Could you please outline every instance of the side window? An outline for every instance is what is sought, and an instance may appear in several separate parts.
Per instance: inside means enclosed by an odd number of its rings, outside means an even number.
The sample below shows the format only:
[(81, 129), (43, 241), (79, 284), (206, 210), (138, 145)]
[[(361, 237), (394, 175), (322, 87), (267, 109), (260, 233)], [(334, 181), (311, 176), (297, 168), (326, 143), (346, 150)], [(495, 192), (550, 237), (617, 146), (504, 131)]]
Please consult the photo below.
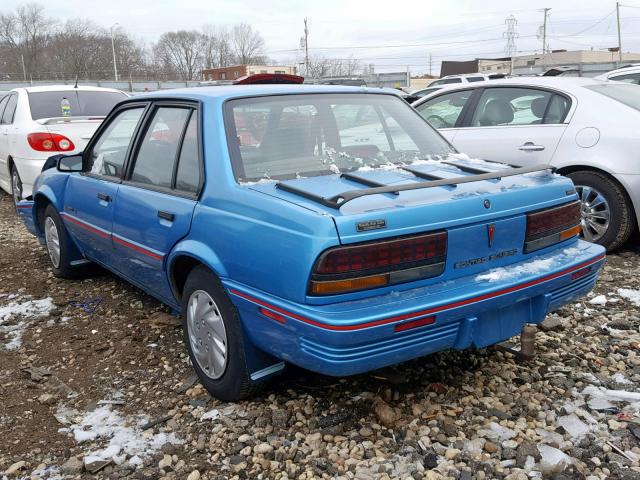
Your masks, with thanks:
[(177, 171), (175, 188), (180, 191), (197, 194), (200, 182), (200, 171), (198, 146), (197, 123), (197, 115), (195, 110), (191, 115), (184, 137), (182, 144)]
[(546, 91), (524, 88), (488, 88), (482, 93), (471, 122), (471, 126), (507, 126), (541, 124), (552, 94)]
[(472, 94), (472, 90), (465, 90), (463, 91), (458, 91), (438, 96), (427, 101), (417, 106), (416, 109), (420, 114), (424, 118), (435, 128), (451, 128), (455, 126), (462, 112), (464, 106)]
[(12, 124), (13, 122), (17, 104), (18, 98), (18, 94), (14, 93), (10, 95), (3, 114), (1, 124)]
[(127, 151), (139, 121), (145, 108), (143, 106), (122, 111), (114, 118), (103, 132), (95, 144), (89, 156), (87, 169), (90, 173), (114, 177), (120, 177), (124, 164)]
[(9, 95), (7, 95), (0, 99), (0, 124), (2, 124), (2, 120), (3, 112), (4, 111), (6, 106), (9, 99)]
[(571, 103), (567, 98), (561, 95), (555, 94), (552, 98), (547, 109), (544, 119), (543, 124), (559, 124), (563, 122), (569, 110)]
[(155, 112), (139, 149), (137, 153), (130, 180), (132, 181), (165, 188), (171, 188), (174, 167), (183, 132), (187, 121), (192, 110), (188, 108), (170, 107), (160, 107)]
[(634, 73), (632, 74), (627, 74), (609, 77), (610, 80), (620, 81), (622, 82), (636, 84), (640, 84), (640, 73)]
[(467, 81), (470, 82), (476, 82), (482, 81), (486, 80), (482, 77), (467, 77)]

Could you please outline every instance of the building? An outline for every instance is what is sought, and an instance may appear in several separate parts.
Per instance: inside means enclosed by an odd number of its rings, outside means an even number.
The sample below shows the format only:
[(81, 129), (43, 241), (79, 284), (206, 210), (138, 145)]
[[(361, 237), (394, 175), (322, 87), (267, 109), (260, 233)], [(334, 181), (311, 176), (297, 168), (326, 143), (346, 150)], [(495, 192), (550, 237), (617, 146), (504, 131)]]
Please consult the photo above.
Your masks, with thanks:
[(269, 66), (247, 65), (239, 65), (227, 67), (202, 69), (202, 80), (234, 80), (243, 76), (263, 73), (282, 74), (296, 74), (296, 68), (288, 66)]
[(473, 73), (500, 73), (509, 74), (511, 69), (511, 60), (508, 56), (504, 58), (487, 59), (485, 58), (477, 58), (473, 60), (465, 61), (443, 61), (441, 64), (440, 76), (455, 75)]
[(613, 51), (591, 50), (581, 50), (577, 51), (555, 50), (548, 53), (518, 56), (513, 58), (513, 75), (533, 75), (540, 74), (552, 67), (558, 66), (575, 67), (577, 76), (595, 76), (631, 63), (640, 62), (640, 53), (622, 52), (622, 62), (619, 61), (619, 55), (617, 49), (610, 49)]

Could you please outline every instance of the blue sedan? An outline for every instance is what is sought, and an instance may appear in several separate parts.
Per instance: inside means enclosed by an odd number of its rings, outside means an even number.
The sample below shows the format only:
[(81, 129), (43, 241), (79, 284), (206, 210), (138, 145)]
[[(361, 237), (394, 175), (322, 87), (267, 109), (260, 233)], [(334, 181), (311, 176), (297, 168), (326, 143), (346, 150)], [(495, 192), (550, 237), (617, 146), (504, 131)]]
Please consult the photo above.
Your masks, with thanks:
[(471, 159), (460, 154), (404, 101), (383, 91), (356, 87), (257, 85), (205, 87), (152, 93), (128, 99), (115, 107), (80, 155), (63, 156), (37, 178), (32, 197), (17, 206), (25, 223), (47, 249), (55, 276), (69, 278), (85, 274), (91, 262), (105, 267), (181, 313), (188, 352), (201, 381), (211, 394), (228, 401), (248, 396), (289, 362), (324, 374), (340, 376), (361, 373), (449, 348), (484, 347), (517, 335), (525, 324), (541, 322), (547, 313), (591, 291), (605, 259), (603, 247), (580, 240), (580, 205), (572, 182), (555, 174), (545, 165), (514, 168), (504, 164)]

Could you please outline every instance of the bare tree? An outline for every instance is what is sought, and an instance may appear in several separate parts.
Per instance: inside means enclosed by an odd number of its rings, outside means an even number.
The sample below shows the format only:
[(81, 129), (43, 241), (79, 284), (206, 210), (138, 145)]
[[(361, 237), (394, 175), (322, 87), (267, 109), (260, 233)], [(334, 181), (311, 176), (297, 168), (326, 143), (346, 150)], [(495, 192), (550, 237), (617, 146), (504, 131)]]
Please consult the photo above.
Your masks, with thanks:
[(205, 44), (203, 64), (205, 68), (217, 68), (231, 66), (234, 62), (234, 56), (231, 44), (231, 34), (227, 27), (221, 26), (205, 25), (203, 28), (203, 34), (206, 38)]
[(231, 33), (231, 44), (236, 63), (241, 65), (245, 65), (255, 63), (264, 63), (265, 59), (261, 53), (264, 47), (264, 41), (260, 33), (255, 31), (249, 24), (241, 23), (233, 26)]
[(169, 70), (174, 69), (182, 80), (192, 80), (199, 76), (202, 65), (203, 56), (202, 55), (206, 41), (205, 35), (195, 30), (190, 31), (180, 30), (182, 31), (167, 32), (162, 35), (154, 48), (154, 53), (157, 60), (161, 62), (164, 67)]
[(41, 5), (30, 3), (19, 7), (12, 13), (0, 14), (0, 40), (4, 45), (11, 59), (12, 68), (21, 70), (23, 60), (27, 76), (39, 68), (39, 58), (46, 45), (55, 22), (44, 15), (44, 9)]
[(362, 68), (358, 60), (350, 57), (345, 59), (332, 58), (328, 58), (320, 56), (310, 56), (307, 72), (307, 76), (313, 78), (348, 76), (352, 76), (362, 72)]

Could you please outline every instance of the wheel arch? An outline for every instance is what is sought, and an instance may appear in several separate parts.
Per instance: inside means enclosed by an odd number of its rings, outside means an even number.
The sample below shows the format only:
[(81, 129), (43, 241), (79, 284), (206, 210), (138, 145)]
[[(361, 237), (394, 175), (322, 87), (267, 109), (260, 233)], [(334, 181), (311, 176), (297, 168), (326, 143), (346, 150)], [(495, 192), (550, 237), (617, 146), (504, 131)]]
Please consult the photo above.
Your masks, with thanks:
[(589, 171), (601, 174), (619, 186), (628, 203), (632, 210), (632, 218), (634, 219), (635, 223), (634, 229), (637, 229), (640, 222), (640, 206), (635, 203), (630, 195), (626, 186), (621, 182), (611, 173), (603, 169), (589, 165), (569, 165), (567, 166), (559, 167), (556, 171), (556, 173), (566, 176), (579, 171)]
[[(219, 279), (227, 274), (218, 258), (209, 247), (199, 244), (200, 249), (187, 249), (188, 245), (182, 244), (171, 253), (167, 263), (167, 272), (170, 285), (176, 299), (181, 302), (183, 290), (187, 279), (190, 273), (198, 266), (203, 266), (210, 270)], [(197, 243), (192, 241), (187, 241), (183, 243)]]

